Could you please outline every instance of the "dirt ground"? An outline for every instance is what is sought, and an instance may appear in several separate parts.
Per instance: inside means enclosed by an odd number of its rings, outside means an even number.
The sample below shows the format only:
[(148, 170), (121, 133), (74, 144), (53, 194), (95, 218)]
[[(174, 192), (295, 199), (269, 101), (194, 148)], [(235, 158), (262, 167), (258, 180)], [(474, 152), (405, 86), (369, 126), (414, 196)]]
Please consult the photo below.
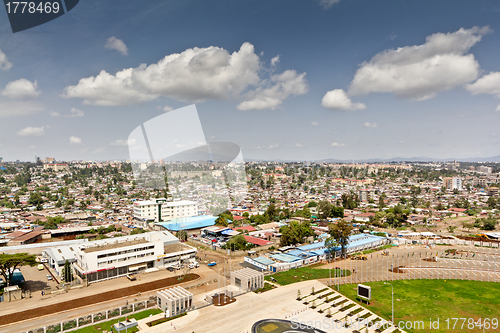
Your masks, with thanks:
[(176, 277), (171, 277), (163, 279), (111, 291), (105, 292), (95, 295), (84, 297), (69, 301), (62, 302), (55, 304), (1, 316), (0, 317), (0, 325), (4, 325), (34, 318), (80, 307), (129, 296), (171, 286), (182, 282), (186, 282), (198, 279), (200, 276), (197, 274), (187, 274), (182, 281), (178, 281)]

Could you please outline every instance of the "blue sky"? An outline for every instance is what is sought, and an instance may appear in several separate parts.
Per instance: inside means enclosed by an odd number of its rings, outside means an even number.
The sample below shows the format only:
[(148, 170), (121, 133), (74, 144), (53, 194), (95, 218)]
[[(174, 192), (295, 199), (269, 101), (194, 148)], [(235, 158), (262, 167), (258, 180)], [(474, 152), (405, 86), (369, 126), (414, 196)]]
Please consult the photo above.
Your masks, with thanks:
[(35, 156), (50, 156), (62, 160), (108, 160), (128, 158), (127, 138), (134, 128), (168, 110), (196, 104), (206, 137), (209, 141), (228, 141), (240, 145), (246, 159), (315, 160), (333, 158), (343, 160), (424, 156), (438, 159), (499, 156), (500, 82), (500, 23), (500, 4), (496, 1), (376, 1), (372, 0), (310, 1), (275, 0), (271, 1), (100, 1), (84, 0), (66, 15), (41, 26), (12, 34), (5, 10), (0, 11), (0, 155), (6, 160), (33, 160)]

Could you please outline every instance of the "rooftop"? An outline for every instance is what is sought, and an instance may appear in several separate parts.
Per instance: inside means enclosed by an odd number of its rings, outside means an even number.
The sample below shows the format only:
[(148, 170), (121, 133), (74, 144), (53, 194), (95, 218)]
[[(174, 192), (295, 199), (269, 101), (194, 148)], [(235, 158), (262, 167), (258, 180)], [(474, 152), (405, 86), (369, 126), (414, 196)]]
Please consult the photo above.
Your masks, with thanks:
[(119, 248), (127, 246), (132, 246), (134, 245), (148, 243), (147, 239), (141, 238), (139, 239), (138, 239), (122, 241), (121, 242), (116, 239), (114, 243), (112, 243), (100, 244), (89, 247), (82, 248), (82, 251), (89, 253), (108, 250), (111, 249)]

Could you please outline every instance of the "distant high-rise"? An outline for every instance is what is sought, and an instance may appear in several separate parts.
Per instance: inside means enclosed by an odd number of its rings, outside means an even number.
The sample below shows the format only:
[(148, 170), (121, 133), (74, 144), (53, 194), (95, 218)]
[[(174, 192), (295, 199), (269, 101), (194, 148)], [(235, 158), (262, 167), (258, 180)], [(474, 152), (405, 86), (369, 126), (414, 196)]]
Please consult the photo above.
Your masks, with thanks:
[(479, 166), (478, 171), (482, 173), (491, 174), (492, 172), (492, 167), (483, 166)]
[(462, 190), (462, 179), (458, 177), (444, 177), (443, 180), (443, 186), (448, 190), (454, 190), (456, 189), (460, 191)]

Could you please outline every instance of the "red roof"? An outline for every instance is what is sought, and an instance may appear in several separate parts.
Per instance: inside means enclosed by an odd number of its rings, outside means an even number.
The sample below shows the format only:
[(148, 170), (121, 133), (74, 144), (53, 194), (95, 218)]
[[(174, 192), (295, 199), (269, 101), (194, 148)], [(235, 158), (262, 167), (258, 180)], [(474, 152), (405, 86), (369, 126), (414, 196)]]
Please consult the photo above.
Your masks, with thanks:
[(262, 239), (250, 236), (244, 236), (245, 240), (250, 243), (260, 246), (263, 246), (268, 245), (273, 243)]
[(467, 211), (467, 209), (461, 208), (450, 208), (449, 211), (458, 212), (463, 212)]
[(252, 226), (245, 226), (241, 227), (234, 228), (232, 229), (236, 231), (241, 230), (246, 230), (250, 232), (255, 231), (257, 230)]

